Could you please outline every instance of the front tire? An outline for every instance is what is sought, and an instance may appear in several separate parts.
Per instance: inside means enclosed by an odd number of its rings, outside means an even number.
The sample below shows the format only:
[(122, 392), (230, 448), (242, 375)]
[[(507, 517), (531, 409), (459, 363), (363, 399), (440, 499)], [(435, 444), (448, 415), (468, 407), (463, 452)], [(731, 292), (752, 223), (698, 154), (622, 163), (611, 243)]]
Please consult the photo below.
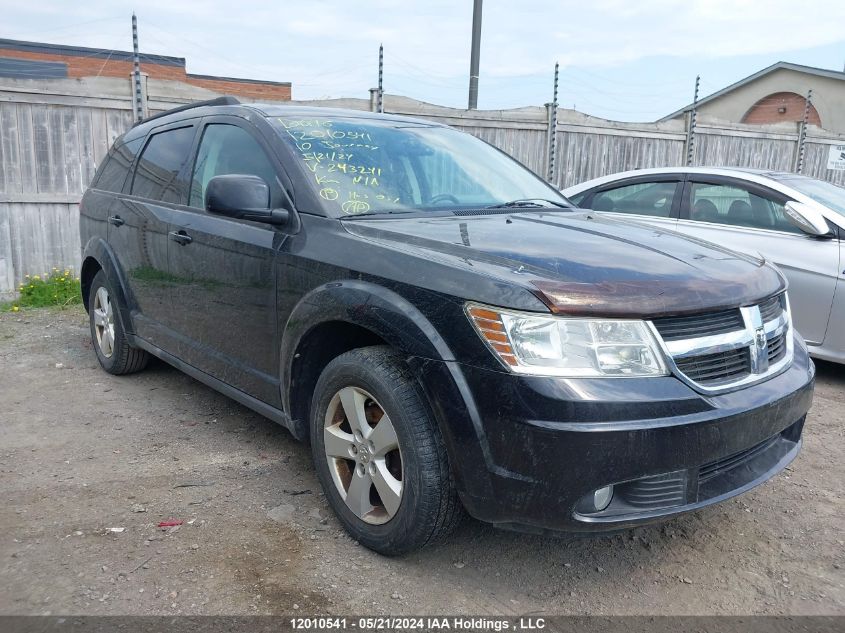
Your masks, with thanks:
[(149, 360), (149, 356), (146, 351), (128, 345), (126, 334), (117, 313), (118, 309), (117, 298), (110, 286), (102, 270), (97, 273), (92, 281), (89, 292), (88, 307), (92, 342), (100, 365), (106, 372), (117, 375), (133, 373), (145, 368)]
[(403, 554), (444, 538), (453, 530), (463, 515), (439, 430), (414, 381), (399, 355), (388, 347), (370, 347), (350, 351), (330, 361), (317, 382), (311, 409), (311, 447), (316, 470), (327, 499), (341, 522), (352, 537), (365, 546), (385, 555)]

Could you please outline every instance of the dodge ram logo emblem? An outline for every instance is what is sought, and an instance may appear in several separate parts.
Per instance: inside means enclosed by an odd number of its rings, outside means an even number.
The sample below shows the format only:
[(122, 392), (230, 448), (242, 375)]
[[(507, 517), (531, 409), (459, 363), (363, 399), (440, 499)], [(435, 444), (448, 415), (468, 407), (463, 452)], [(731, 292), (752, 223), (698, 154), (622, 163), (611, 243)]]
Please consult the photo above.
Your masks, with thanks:
[(767, 371), (769, 366), (768, 357), (767, 341), (764, 328), (759, 327), (754, 330), (754, 348), (752, 349), (752, 353), (756, 361), (753, 365), (756, 366), (756, 371), (760, 373)]

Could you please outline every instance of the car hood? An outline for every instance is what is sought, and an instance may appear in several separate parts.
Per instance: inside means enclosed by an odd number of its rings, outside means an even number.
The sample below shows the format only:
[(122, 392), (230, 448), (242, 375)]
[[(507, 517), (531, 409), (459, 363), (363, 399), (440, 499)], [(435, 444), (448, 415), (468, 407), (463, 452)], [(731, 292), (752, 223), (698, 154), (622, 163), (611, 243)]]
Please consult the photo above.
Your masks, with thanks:
[[(525, 287), (541, 299), (553, 311), (565, 314), (650, 317), (706, 311), (752, 304), (786, 288), (785, 278), (762, 258), (746, 256), (709, 243), (641, 223), (599, 215), (590, 211), (539, 211), (459, 217), (367, 219), (360, 218), (343, 222), (345, 229), (356, 236), (403, 253)], [(472, 299), (472, 288), (466, 288), (466, 299)]]

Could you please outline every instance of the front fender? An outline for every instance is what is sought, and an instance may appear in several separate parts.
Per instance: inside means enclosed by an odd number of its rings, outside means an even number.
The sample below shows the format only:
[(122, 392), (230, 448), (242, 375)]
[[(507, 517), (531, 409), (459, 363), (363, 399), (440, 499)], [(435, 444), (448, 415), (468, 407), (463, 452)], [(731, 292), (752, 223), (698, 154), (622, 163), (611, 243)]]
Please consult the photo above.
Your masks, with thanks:
[(290, 411), (290, 394), (291, 370), (297, 348), (304, 337), (314, 328), (323, 323), (338, 321), (363, 327), (384, 339), (387, 343), (410, 356), (438, 360), (454, 360), (454, 355), (433, 325), (412, 303), (389, 289), (369, 282), (356, 280), (345, 280), (327, 283), (312, 290), (302, 298), (289, 316), (282, 335), (280, 367), (281, 371), (282, 401), (286, 411)]

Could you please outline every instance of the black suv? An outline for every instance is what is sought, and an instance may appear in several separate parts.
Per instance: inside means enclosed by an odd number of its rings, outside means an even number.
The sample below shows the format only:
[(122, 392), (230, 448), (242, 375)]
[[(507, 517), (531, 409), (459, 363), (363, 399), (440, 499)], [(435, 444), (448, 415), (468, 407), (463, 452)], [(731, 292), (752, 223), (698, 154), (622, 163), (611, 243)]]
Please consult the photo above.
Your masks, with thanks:
[(705, 506), (748, 490), (782, 470), (800, 451), (802, 426), (812, 398), (814, 369), (802, 340), (793, 332), (783, 276), (765, 262), (655, 228), (574, 209), (559, 192), (495, 148), (465, 133), (425, 120), (321, 108), (240, 105), (229, 97), (173, 110), (138, 124), (116, 141), (81, 203), (82, 287), (97, 355), (106, 372), (123, 374), (141, 370), (151, 354), (277, 422), (311, 445), (316, 470), (331, 507), (354, 539), (384, 554), (404, 553), (446, 535), (465, 511), (484, 522), (533, 531), (589, 532), (615, 530)]

